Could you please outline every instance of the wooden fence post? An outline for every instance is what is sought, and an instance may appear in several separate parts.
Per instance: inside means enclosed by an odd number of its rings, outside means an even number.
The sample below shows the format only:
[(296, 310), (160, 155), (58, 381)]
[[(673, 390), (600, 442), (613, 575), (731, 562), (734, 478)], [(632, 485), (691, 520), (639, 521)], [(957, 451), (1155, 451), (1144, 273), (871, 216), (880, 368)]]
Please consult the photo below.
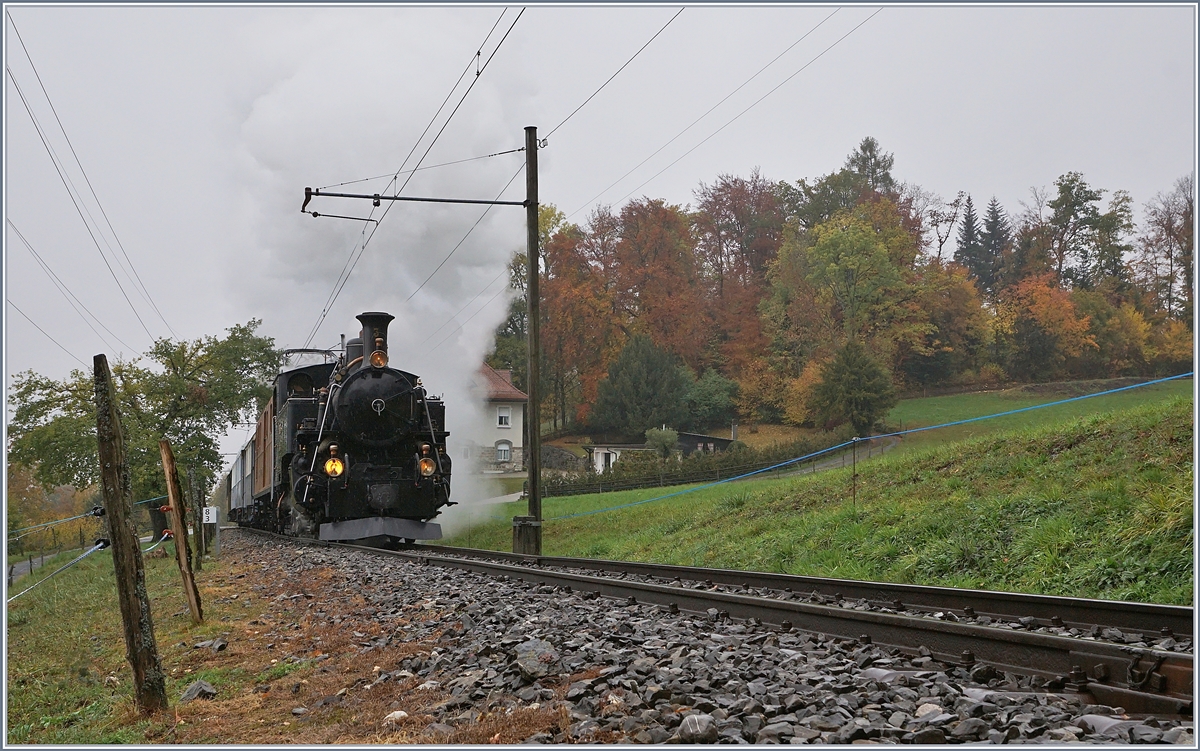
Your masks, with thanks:
[(94, 381), (97, 410), (97, 430), (103, 501), (107, 520), (128, 660), (133, 671), (135, 704), (145, 714), (168, 708), (165, 680), (157, 650), (139, 540), (132, 517), (132, 495), (120, 419), (110, 372), (105, 354), (94, 357)]
[(174, 538), (178, 564), (181, 574), (184, 591), (195, 623), (201, 623), (203, 619), (201, 604), (191, 568), (191, 554), (188, 536), (183, 496), (180, 488), (176, 465), (169, 441), (162, 438), (159, 442), (162, 463), (166, 479), (169, 506), (167, 513)]

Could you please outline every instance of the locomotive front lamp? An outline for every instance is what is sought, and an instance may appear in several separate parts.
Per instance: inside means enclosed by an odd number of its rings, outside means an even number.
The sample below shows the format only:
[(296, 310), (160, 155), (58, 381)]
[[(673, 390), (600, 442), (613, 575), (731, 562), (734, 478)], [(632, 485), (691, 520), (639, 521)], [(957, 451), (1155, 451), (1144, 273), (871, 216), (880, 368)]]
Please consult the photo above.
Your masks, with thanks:
[(387, 353), (381, 350), (375, 350), (370, 356), (370, 364), (376, 368), (382, 368), (386, 366), (388, 362)]
[(331, 477), (338, 477), (344, 472), (344, 465), (341, 459), (333, 457), (326, 461), (324, 468), (327, 475)]
[(436, 468), (436, 464), (434, 460), (430, 458), (422, 458), (419, 462), (419, 470), (421, 475), (425, 477), (431, 476), (434, 472)]

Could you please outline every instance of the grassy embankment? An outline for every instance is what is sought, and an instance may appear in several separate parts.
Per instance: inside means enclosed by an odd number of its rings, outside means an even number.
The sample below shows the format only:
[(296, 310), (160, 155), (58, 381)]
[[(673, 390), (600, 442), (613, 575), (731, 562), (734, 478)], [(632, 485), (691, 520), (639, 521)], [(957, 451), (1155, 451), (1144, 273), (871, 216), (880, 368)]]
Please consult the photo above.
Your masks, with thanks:
[[(1191, 382), (1152, 387), (927, 434), (907, 447), (860, 465), (856, 502), (852, 502), (849, 470), (727, 484), (620, 510), (556, 521), (556, 517), (662, 496), (660, 489), (544, 500), (544, 550), (548, 554), (637, 560), (879, 580), (1191, 605), (1193, 584), (1192, 415)], [(996, 395), (964, 395), (910, 401), (905, 427), (1019, 408), (1022, 400)], [(449, 544), (511, 549), (511, 516), (525, 511), (523, 503), (492, 507), (490, 520), (476, 519), (469, 533), (446, 540)], [(943, 444), (933, 436), (966, 429), (987, 434)], [(1033, 403), (1055, 399), (1033, 394)]]
[[(138, 718), (129, 702), (129, 672), (115, 592), (114, 572), (110, 551), (99, 551), (13, 602), (7, 609), (8, 743), (145, 743), (148, 722)], [(158, 645), (165, 666), (179, 663), (178, 656), (189, 656), (191, 640), (210, 639), (230, 628), (220, 620), (226, 608), (210, 605), (214, 590), (202, 585), (201, 592), (210, 621), (193, 627), (173, 556), (146, 559), (146, 583), (151, 599)], [(187, 685), (199, 678), (220, 686), (232, 678), (228, 670), (173, 670), (168, 667), (167, 692), (173, 702)], [(14, 583), (14, 595), (58, 568), (47, 557), (47, 565)], [(58, 555), (63, 563), (75, 556)], [(117, 685), (107, 676), (121, 676)]]

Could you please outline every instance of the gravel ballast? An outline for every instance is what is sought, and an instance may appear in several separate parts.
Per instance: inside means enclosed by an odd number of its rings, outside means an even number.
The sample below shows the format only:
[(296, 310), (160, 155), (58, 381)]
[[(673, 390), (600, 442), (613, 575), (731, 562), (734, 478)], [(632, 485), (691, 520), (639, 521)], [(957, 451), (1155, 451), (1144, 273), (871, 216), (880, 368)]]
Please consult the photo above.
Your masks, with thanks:
[[(1193, 723), (1149, 717), (1131, 718), (1120, 708), (1084, 704), (1076, 694), (1039, 692), (1044, 681), (983, 669), (941, 665), (928, 655), (906, 656), (869, 644), (730, 620), (715, 610), (700, 616), (536, 584), (335, 548), (295, 546), (243, 531), (227, 537), (248, 587), (285, 569), (291, 582), (305, 582), (302, 591), (274, 595), (280, 604), (301, 600), (314, 622), (351, 629), (370, 621), (382, 627), (381, 635), (361, 639), (354, 648), (365, 652), (400, 643), (426, 643), (430, 648), (354, 680), (343, 701), (385, 683), (405, 681), (444, 695), (422, 730), (428, 739), (444, 738), (487, 712), (535, 707), (556, 709), (558, 721), (522, 739), (531, 743), (920, 743), (1194, 743)], [(413, 721), (400, 705), (377, 717), (380, 726)]]

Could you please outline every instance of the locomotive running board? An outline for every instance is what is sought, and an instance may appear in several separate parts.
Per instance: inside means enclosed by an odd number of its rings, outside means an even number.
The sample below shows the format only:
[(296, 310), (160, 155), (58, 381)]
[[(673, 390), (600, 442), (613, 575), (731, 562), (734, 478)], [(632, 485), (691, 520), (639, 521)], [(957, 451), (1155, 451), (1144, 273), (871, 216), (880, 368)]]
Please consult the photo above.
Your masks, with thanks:
[(388, 517), (372, 517), (320, 524), (319, 540), (355, 540), (384, 535), (415, 540), (431, 540), (443, 538), (440, 524)]

